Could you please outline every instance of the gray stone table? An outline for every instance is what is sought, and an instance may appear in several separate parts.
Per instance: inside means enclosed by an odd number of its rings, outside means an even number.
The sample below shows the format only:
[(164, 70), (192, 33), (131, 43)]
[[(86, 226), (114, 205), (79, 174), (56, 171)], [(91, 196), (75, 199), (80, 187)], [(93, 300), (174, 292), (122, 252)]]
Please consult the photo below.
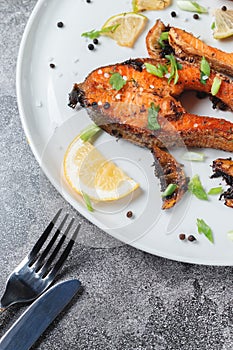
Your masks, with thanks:
[[(82, 223), (82, 234), (58, 279), (79, 278), (84, 286), (83, 292), (51, 325), (32, 349), (127, 350), (231, 350), (233, 346), (233, 269), (225, 267), (209, 267), (180, 263), (153, 256), (118, 242), (108, 236), (95, 227), (79, 214), (74, 213)], [(19, 46), (25, 25), (37, 0), (0, 0), (0, 142), (1, 146), (0, 159), (0, 196), (1, 200), (0, 213), (0, 293), (3, 292), (6, 279), (10, 272), (30, 249), (43, 228), (55, 211), (62, 206), (72, 210), (41, 172), (26, 140), (22, 129), (16, 102), (15, 77), (16, 63)], [(0, 337), (4, 334), (14, 321), (19, 317), (27, 306), (13, 307), (0, 316)]]

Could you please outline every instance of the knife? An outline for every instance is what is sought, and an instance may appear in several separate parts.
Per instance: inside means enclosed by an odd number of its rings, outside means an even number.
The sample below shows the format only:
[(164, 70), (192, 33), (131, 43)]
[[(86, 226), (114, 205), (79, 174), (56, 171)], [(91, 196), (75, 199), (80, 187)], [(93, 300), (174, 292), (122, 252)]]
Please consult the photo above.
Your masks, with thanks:
[(72, 280), (68, 280), (57, 284), (46, 291), (35, 301), (28, 308), (6, 333), (0, 340), (0, 350), (28, 350), (56, 317), (71, 300), (81, 287), (81, 284), (79, 280), (74, 279)]

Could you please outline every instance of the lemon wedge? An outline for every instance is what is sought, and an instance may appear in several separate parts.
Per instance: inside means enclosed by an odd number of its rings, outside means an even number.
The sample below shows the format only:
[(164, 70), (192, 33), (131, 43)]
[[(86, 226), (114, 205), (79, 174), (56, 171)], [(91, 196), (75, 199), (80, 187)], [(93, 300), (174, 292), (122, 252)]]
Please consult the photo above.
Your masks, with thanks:
[(117, 42), (118, 45), (123, 46), (129, 47), (133, 47), (133, 46), (137, 39), (144, 29), (148, 20), (146, 16), (132, 12), (127, 12), (129, 13), (124, 13), (113, 16), (108, 19), (103, 26), (102, 29), (118, 25), (118, 26), (112, 33), (112, 31), (104, 33), (103, 34), (110, 37)]
[(215, 18), (215, 25), (214, 29), (213, 36), (215, 39), (223, 39), (229, 37), (233, 35), (233, 10), (228, 10), (224, 11), (220, 9), (216, 9), (214, 14)]
[(79, 134), (71, 143), (68, 147), (65, 154), (63, 163), (64, 175), (68, 183), (77, 193), (81, 194), (85, 193), (91, 199), (98, 201), (114, 201), (127, 195), (138, 188), (139, 184), (129, 177), (119, 168), (112, 162), (106, 159), (91, 143), (83, 141)]
[(136, 12), (147, 10), (162, 10), (167, 7), (171, 4), (171, 0), (134, 0), (132, 1), (133, 11)]

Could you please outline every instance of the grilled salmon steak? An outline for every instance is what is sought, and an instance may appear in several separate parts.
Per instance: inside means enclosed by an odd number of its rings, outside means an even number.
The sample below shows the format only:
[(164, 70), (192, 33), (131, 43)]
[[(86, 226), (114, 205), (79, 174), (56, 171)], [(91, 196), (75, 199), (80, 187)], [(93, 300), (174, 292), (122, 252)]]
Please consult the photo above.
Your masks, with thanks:
[[(228, 151), (233, 151), (233, 123), (222, 119), (194, 115), (187, 113), (182, 105), (176, 98), (185, 90), (197, 90), (210, 94), (212, 85), (215, 77), (221, 78), (221, 86), (216, 96), (229, 110), (233, 110), (233, 84), (230, 79), (216, 72), (212, 71), (205, 85), (200, 82), (200, 68), (187, 62), (182, 62), (182, 69), (178, 70), (179, 79), (175, 85), (174, 80), (169, 83), (167, 77), (158, 77), (148, 72), (145, 67), (147, 63), (156, 67), (167, 63), (166, 59), (155, 60), (151, 59), (134, 59), (121, 63), (99, 68), (90, 73), (83, 83), (75, 84), (69, 96), (69, 105), (74, 108), (78, 104), (87, 109), (90, 116), (97, 125), (112, 135), (126, 139), (141, 146), (149, 148), (155, 156), (156, 174), (160, 179), (162, 190), (172, 183), (178, 185), (174, 193), (164, 199), (163, 208), (170, 208), (181, 198), (187, 188), (187, 181), (182, 166), (165, 150), (175, 146), (202, 147), (216, 148)], [(116, 87), (110, 82), (114, 73), (121, 82), (121, 86)]]
[[(161, 20), (157, 20), (154, 26), (150, 30), (147, 35), (146, 40), (147, 51), (148, 51), (150, 57), (157, 59), (167, 54), (173, 53), (176, 57), (183, 61), (199, 64), (203, 56), (206, 58), (212, 68), (217, 71), (226, 74), (233, 75), (233, 53), (224, 52), (216, 48), (209, 46), (199, 39), (184, 30), (175, 27), (165, 26)], [(161, 46), (160, 42), (161, 34), (167, 31), (168, 35), (167, 39)]]

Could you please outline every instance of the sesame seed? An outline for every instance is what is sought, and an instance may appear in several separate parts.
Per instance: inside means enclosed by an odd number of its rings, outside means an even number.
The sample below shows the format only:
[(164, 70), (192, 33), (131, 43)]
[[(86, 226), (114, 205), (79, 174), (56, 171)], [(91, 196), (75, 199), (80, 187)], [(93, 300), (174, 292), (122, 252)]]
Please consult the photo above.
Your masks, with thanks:
[(97, 73), (100, 74), (102, 74), (103, 73), (101, 69), (99, 69)]
[(144, 89), (141, 87), (139, 89), (140, 92), (143, 92)]
[(154, 89), (154, 85), (150, 85), (150, 88), (153, 89)]
[(127, 80), (127, 76), (123, 76), (123, 78), (126, 82)]
[(119, 100), (121, 99), (121, 94), (118, 94), (114, 97)]
[(198, 123), (195, 123), (194, 126), (196, 129), (198, 127)]
[(104, 73), (104, 77), (107, 78), (109, 78), (109, 74), (108, 73)]
[(102, 105), (102, 101), (98, 101), (98, 105), (101, 106)]

